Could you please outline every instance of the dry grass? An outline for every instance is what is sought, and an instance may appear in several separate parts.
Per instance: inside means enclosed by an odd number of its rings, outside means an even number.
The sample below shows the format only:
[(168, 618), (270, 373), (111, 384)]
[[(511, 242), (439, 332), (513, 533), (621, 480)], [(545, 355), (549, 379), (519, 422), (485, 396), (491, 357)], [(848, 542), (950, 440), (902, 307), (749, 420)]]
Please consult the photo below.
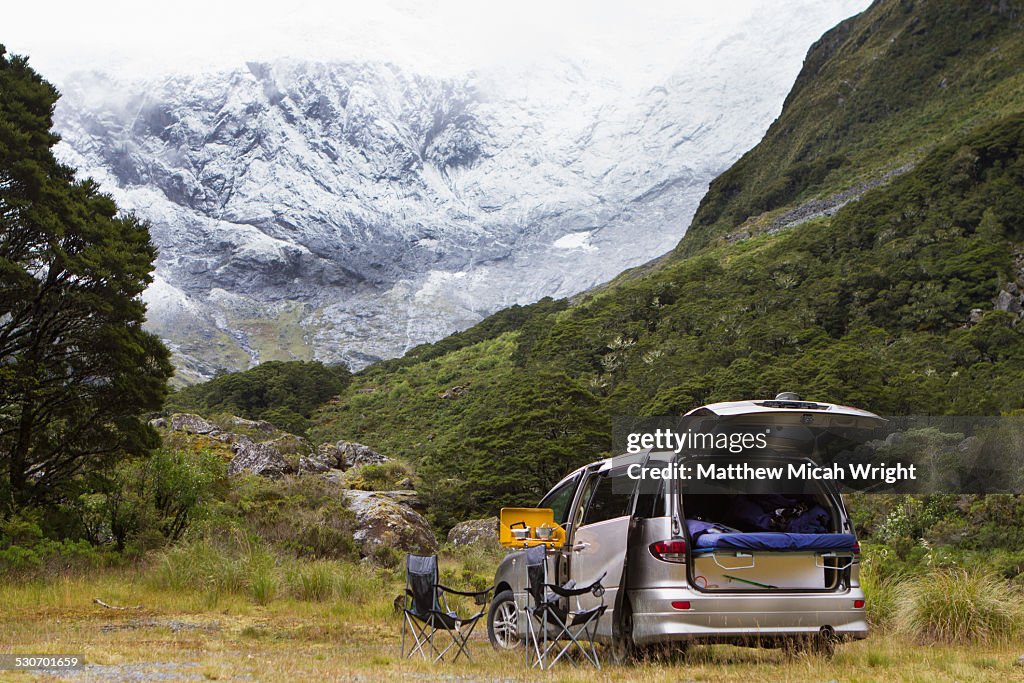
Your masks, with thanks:
[(986, 569), (940, 569), (900, 584), (896, 621), (899, 629), (923, 642), (938, 642), (953, 643), (999, 641), (1016, 637), (1020, 633), (1024, 616), (1019, 593), (1010, 590), (1005, 580)]
[[(528, 670), (518, 655), (494, 652), (489, 646), (481, 623), (472, 645), (475, 663), (433, 664), (399, 658), (400, 617), (393, 612), (392, 601), (402, 588), (397, 576), (369, 596), (360, 590), (336, 588), (329, 599), (298, 600), (289, 591), (261, 606), (251, 594), (220, 592), (215, 606), (203, 592), (159, 587), (139, 570), (119, 570), (83, 577), (0, 587), (0, 652), (83, 654), (88, 662), (110, 666), (145, 663), (185, 665), (181, 672), (211, 680), (299, 681), (304, 680), (431, 680), (444, 677), (473, 681), (543, 680), (560, 681), (626, 680), (769, 681), (1003, 681), (1024, 678), (1024, 668), (1014, 665), (1024, 646), (995, 642), (980, 646), (919, 646), (911, 640), (888, 635), (841, 646), (832, 661), (809, 655), (788, 658), (783, 652), (715, 646), (694, 647), (682, 663), (674, 664), (607, 665), (600, 674), (564, 665), (544, 674)], [(42, 675), (0, 672), (0, 681), (52, 680)], [(109, 610), (92, 603), (94, 596), (119, 607), (141, 605), (141, 609)], [(449, 559), (447, 568), (454, 573), (461, 569)]]

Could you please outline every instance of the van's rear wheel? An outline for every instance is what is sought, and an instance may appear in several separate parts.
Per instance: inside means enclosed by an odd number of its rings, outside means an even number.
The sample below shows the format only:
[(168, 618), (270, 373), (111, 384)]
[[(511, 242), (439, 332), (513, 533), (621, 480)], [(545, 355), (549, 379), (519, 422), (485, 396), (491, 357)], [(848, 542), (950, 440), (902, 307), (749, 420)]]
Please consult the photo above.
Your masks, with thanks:
[(488, 615), (488, 637), (493, 648), (500, 650), (510, 650), (518, 648), (521, 643), (518, 628), (518, 611), (512, 590), (505, 590), (498, 593), (492, 601)]

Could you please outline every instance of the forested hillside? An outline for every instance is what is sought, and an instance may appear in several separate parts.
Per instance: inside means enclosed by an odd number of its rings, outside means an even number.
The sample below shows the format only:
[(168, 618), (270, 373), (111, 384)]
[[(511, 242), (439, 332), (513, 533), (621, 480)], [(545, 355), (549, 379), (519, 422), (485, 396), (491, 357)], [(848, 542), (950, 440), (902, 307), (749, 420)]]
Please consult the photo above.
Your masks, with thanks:
[(435, 521), (443, 527), (468, 515), (491, 514), (502, 504), (533, 502), (560, 474), (609, 450), (612, 415), (675, 414), (709, 401), (771, 395), (786, 388), (811, 398), (855, 404), (882, 413), (996, 414), (1021, 409), (1024, 398), (1024, 339), (1019, 324), (1021, 275), (1017, 244), (1024, 239), (1024, 36), (1019, 13), (1001, 6), (881, 1), (826, 35), (810, 52), (785, 109), (763, 142), (714, 184), (678, 250), (570, 303), (542, 302), (357, 374), (349, 387), (317, 416), (314, 437), (355, 439), (415, 462)]
[(691, 254), (717, 237), (769, 230), (798, 216), (785, 216), (793, 204), (857, 190), (858, 185), (870, 185), (911, 166), (936, 144), (994, 119), (1020, 110), (1024, 103), (1024, 44), (1021, 39), (1021, 8), (1011, 3), (904, 2), (876, 2), (869, 10), (830, 29), (811, 49), (780, 115), (759, 144), (713, 182), (677, 252)]

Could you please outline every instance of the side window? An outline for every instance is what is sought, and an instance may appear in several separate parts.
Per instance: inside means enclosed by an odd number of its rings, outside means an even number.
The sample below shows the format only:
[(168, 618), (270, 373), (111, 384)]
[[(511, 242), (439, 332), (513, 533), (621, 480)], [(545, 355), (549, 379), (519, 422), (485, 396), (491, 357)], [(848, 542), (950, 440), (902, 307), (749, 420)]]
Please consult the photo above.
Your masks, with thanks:
[(550, 492), (540, 503), (538, 507), (545, 508), (552, 508), (555, 522), (564, 526), (568, 520), (571, 505), (577, 485), (579, 481), (579, 477), (575, 477), (559, 486)]
[(627, 478), (627, 471), (625, 467), (617, 471), (604, 472), (596, 477), (597, 483), (590, 498), (581, 526), (587, 525), (623, 516), (629, 514), (632, 487), (633, 481)]
[(638, 495), (636, 510), (637, 517), (642, 518), (651, 518), (665, 516), (667, 515), (665, 500), (664, 480), (659, 480), (655, 481), (646, 479), (640, 482), (640, 488)]

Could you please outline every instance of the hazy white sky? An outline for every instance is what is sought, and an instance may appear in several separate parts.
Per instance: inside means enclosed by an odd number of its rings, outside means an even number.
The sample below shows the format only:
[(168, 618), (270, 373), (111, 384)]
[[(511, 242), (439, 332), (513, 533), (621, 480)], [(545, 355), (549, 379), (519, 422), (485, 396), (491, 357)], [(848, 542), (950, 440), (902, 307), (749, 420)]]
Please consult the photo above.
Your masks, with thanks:
[[(245, 1), (179, 0), (158, 3), (118, 0), (59, 2), (41, 1), (18, 3), (4, 9), (0, 38), (11, 53), (28, 54), (35, 68), (57, 83), (70, 71), (96, 68), (129, 77), (237, 66), (248, 60), (292, 58), (386, 60), (445, 76), (492, 63), (539, 58), (556, 53), (602, 66), (613, 76), (625, 79), (645, 78), (681, 62), (689, 54), (711, 46), (760, 13), (768, 12), (782, 0), (690, 0), (635, 2), (590, 1), (388, 0), (377, 2), (329, 2), (306, 0)], [(829, 16), (848, 16), (866, 7), (868, 0), (788, 0), (817, 13), (827, 3)]]

